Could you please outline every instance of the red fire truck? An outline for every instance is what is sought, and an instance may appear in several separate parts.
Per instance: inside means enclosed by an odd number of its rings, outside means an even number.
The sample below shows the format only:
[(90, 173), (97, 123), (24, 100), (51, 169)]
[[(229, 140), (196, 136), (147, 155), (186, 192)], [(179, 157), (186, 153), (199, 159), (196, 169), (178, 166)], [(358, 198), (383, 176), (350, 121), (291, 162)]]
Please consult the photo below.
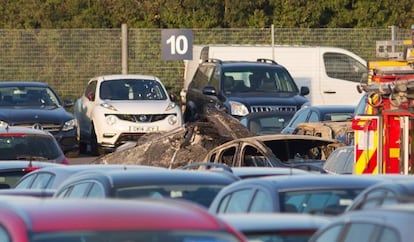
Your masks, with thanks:
[[(379, 61), (374, 61), (369, 63), (370, 72), (368, 78), (368, 83), (359, 85), (358, 91), (366, 93), (365, 97), (366, 107), (364, 114), (355, 116), (352, 123), (352, 128), (354, 131), (354, 141), (355, 155), (354, 173), (357, 174), (369, 173), (374, 174), (386, 174), (390, 173), (399, 174), (409, 174), (414, 173), (414, 147), (411, 141), (414, 137), (414, 28), (413, 31), (413, 40), (405, 41), (387, 41), (377, 42), (377, 56), (390, 58), (389, 60)], [(403, 52), (388, 52), (385, 50), (398, 47), (404, 46)]]

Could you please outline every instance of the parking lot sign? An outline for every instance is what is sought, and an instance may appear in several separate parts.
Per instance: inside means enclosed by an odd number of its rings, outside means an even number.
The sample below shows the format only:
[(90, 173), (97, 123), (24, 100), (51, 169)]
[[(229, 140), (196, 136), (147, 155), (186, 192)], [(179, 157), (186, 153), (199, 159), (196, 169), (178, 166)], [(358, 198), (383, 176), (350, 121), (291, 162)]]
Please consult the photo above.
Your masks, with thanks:
[(162, 29), (162, 56), (164, 60), (186, 60), (192, 59), (192, 49), (193, 35), (192, 30), (188, 29)]

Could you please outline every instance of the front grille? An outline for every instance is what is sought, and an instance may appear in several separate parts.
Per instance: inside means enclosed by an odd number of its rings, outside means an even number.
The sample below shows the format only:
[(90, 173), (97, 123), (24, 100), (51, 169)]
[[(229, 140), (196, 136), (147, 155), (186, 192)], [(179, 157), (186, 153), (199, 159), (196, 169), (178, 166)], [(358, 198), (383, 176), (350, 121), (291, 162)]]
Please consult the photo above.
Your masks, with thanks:
[(276, 111), (291, 112), (295, 112), (297, 111), (297, 107), (295, 106), (270, 106), (265, 105), (261, 106), (253, 106), (251, 107), (251, 111), (252, 113), (257, 112), (265, 112)]
[(131, 122), (140, 123), (149, 123), (158, 121), (163, 120), (168, 116), (171, 115), (177, 115), (175, 114), (106, 114), (106, 116), (109, 115), (114, 115), (119, 119)]
[(41, 129), (47, 131), (53, 134), (54, 133), (59, 133), (62, 127), (60, 124), (54, 123), (19, 123), (17, 124), (13, 124), (13, 126), (23, 127)]

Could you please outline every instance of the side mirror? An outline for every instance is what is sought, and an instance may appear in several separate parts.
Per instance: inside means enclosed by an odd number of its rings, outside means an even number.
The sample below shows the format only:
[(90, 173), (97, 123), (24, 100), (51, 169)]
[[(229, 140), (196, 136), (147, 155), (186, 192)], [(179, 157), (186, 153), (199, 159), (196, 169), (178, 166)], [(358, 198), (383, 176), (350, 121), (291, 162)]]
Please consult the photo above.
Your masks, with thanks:
[(169, 93), (169, 97), (172, 102), (176, 102), (177, 98), (177, 96), (173, 93)]
[(93, 101), (95, 98), (95, 94), (93, 92), (89, 92), (86, 96), (89, 101)]
[(72, 100), (66, 99), (62, 101), (64, 102), (63, 103), (64, 107), (71, 107), (75, 104), (74, 103)]
[(213, 95), (213, 96), (217, 95), (216, 89), (212, 86), (207, 86), (203, 88), (202, 93), (206, 95)]
[(308, 95), (310, 92), (309, 87), (305, 86), (302, 86), (300, 89), (300, 95), (303, 96)]

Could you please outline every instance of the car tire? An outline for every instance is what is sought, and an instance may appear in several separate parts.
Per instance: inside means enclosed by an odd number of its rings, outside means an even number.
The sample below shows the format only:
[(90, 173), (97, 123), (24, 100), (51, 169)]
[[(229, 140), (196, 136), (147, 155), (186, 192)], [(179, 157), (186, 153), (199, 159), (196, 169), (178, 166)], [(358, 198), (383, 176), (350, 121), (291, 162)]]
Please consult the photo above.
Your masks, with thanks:
[(86, 154), (87, 152), (87, 143), (83, 142), (80, 142), (79, 145), (79, 153)]
[(93, 124), (92, 125), (91, 136), (90, 141), (91, 155), (98, 156), (100, 156), (104, 154), (103, 150), (98, 143), (96, 133)]

